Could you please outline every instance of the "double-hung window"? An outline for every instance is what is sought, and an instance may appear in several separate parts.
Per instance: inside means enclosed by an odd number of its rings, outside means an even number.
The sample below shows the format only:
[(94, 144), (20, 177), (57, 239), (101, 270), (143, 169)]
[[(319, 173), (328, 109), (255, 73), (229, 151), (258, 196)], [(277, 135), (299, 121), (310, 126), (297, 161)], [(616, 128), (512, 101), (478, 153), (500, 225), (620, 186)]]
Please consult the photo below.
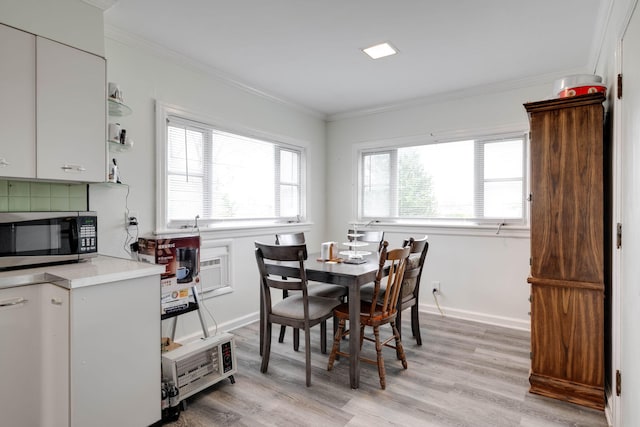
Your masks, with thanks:
[(164, 184), (164, 213), (164, 228), (177, 228), (193, 224), (197, 215), (198, 226), (210, 226), (216, 223), (233, 222), (260, 224), (300, 219), (304, 215), (303, 192), (304, 150), (300, 147), (223, 130), (216, 127), (182, 117), (167, 115), (165, 132), (166, 138), (164, 149), (166, 153), (164, 164), (166, 180)]
[(525, 135), (510, 135), (498, 137), (470, 139), (442, 142), (431, 142), (409, 146), (374, 148), (360, 151), (358, 198), (359, 217), (364, 220), (419, 221), (473, 222), (477, 223), (497, 221), (501, 222), (521, 223), (525, 222), (526, 160)]

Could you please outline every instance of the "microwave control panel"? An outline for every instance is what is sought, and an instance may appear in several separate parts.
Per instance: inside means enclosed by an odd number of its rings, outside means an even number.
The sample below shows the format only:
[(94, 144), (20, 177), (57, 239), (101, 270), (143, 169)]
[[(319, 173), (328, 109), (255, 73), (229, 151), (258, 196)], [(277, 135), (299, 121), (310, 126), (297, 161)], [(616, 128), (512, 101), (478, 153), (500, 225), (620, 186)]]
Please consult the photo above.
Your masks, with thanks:
[(84, 216), (79, 218), (79, 253), (86, 253), (97, 252), (97, 218), (93, 216)]

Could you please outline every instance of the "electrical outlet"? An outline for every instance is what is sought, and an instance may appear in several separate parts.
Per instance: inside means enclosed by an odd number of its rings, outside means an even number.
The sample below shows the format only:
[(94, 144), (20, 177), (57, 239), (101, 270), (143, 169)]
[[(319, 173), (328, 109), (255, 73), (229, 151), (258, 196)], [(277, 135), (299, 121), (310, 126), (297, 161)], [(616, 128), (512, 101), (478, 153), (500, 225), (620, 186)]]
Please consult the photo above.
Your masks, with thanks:
[(440, 281), (432, 281), (432, 292), (438, 294), (442, 293), (441, 292), (441, 285)]
[(124, 214), (124, 219), (125, 227), (129, 227), (128, 226), (137, 224), (139, 220), (138, 219), (138, 215), (136, 211), (125, 211)]

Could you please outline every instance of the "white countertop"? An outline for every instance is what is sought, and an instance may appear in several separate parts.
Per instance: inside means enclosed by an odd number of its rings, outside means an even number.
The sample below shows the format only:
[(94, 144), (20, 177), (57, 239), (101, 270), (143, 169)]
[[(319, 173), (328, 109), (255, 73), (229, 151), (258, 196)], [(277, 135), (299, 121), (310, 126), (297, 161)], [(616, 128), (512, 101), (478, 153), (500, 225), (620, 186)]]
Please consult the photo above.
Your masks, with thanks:
[(50, 282), (66, 288), (71, 289), (154, 275), (159, 275), (165, 271), (165, 266), (135, 261), (121, 258), (100, 255), (82, 262), (6, 271), (0, 271), (0, 289), (10, 287), (38, 283)]

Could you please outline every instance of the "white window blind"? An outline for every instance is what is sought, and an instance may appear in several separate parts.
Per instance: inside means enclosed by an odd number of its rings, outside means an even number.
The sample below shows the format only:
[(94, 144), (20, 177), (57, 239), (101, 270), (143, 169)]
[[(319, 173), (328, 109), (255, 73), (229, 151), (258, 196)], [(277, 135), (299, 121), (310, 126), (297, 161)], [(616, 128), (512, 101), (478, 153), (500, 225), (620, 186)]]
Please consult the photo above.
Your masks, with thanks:
[(367, 150), (360, 155), (359, 214), (362, 219), (422, 219), (469, 220), (482, 221), (491, 219), (524, 221), (525, 167), (525, 140), (523, 136), (504, 138), (468, 139), (457, 141), (433, 143), (412, 146)]
[(287, 145), (223, 131), (204, 124), (177, 117), (169, 116), (167, 122), (167, 185), (166, 204), (168, 225), (191, 221), (198, 215), (200, 225), (213, 222), (239, 220), (276, 220), (302, 217), (302, 149)]

